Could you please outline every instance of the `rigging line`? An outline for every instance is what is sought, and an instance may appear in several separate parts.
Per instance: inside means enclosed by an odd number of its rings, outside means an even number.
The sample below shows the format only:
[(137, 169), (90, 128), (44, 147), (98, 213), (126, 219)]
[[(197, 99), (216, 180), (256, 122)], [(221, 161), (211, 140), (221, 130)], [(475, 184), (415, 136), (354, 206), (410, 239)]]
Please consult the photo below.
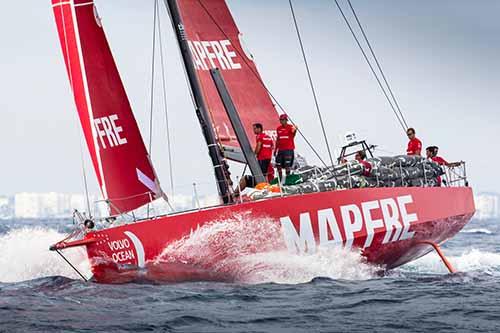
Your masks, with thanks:
[(310, 86), (315, 104), (316, 109), (320, 123), (326, 145), (332, 167), (334, 164), (329, 143), (325, 128), (316, 93), (307, 59), (300, 32), (294, 10), (292, 0), (289, 0), (289, 4), (297, 36), (299, 42), (302, 55), (303, 59), (306, 69)]
[(354, 17), (355, 17), (357, 23), (368, 46), (371, 53), (380, 72), (385, 83), (392, 98), (399, 113), (404, 124), (407, 128), (409, 127), (402, 112), (398, 102), (395, 96), (383, 70), (373, 49), (371, 44), (359, 19), (354, 9), (350, 0), (347, 0)]
[(246, 162), (244, 168), (240, 177), (240, 179), (244, 177), (246, 170), (248, 166), (248, 162), (247, 164)]
[(165, 118), (166, 128), (167, 146), (168, 152), (169, 170), (171, 193), (171, 195), (174, 196), (174, 179), (173, 175), (172, 152), (171, 145), (170, 126), (168, 113), (167, 100), (167, 95), (166, 80), (164, 60), (163, 46), (161, 28), (160, 14), (158, 12), (158, 32), (160, 55), (161, 70), (162, 78), (163, 98)]
[(81, 134), (80, 132), (80, 137), (79, 141), (80, 151), (81, 163), (83, 179), (85, 192), (87, 208), (90, 220), (92, 217), (92, 215), (90, 201), (88, 188), (88, 184), (84, 159), (83, 150), (81, 140), (82, 142)]
[(157, 14), (158, 0), (154, 0), (154, 13), (153, 26), (152, 49), (152, 56), (151, 79), (150, 102), (149, 127), (149, 150), (148, 152), (151, 158), (152, 152), (152, 143), (153, 121), (154, 97), (154, 86), (155, 62), (156, 40), (156, 24)]
[(85, 281), (83, 282), (88, 282), (88, 281), (84, 275), (66, 258), (61, 252), (61, 251), (57, 249), (56, 251), (67, 264)]
[[(287, 113), (279, 102), (267, 87), (256, 71), (252, 68), (248, 62), (246, 57), (240, 52), (238, 48), (234, 48), (234, 49), (242, 59), (246, 65), (272, 99), (283, 113), (288, 115), (290, 122), (295, 125), (295, 123), (291, 117)], [(196, 0), (199, 4), (219, 30), (228, 40), (233, 41), (225, 32), (201, 1), (202, 0)], [(312, 151), (324, 166), (327, 167), (327, 165), (321, 157), (321, 156), (299, 128), (297, 131)]]
[[(155, 70), (156, 36), (156, 25), (157, 14), (158, 0), (154, 0), (154, 8), (153, 12), (154, 16), (153, 23), (152, 49), (152, 54), (151, 77), (150, 103), (149, 126), (149, 148), (148, 152), (150, 159), (152, 155), (152, 147), (153, 125), (153, 121), (154, 99), (154, 88)], [(147, 212), (147, 218), (149, 218), (150, 206), (150, 202), (148, 202), (146, 210)]]
[(394, 106), (389, 97), (372, 65), (367, 56), (354, 31), (351, 26), (348, 20), (339, 4), (337, 0), (334, 1), (342, 16), (351, 33), (355, 40), (359, 48), (362, 53), (364, 58), (371, 70), (371, 71), (375, 78), (384, 95), (397, 119), (402, 128), (405, 133), (407, 128), (406, 128), (399, 116)]

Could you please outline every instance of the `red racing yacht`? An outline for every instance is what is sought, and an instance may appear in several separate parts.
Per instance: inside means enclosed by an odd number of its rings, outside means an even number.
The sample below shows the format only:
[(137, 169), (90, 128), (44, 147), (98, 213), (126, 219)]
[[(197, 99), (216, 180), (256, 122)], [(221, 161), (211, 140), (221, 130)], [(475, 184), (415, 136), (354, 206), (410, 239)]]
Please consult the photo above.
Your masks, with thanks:
[[(368, 262), (390, 269), (412, 261), (435, 249), (439, 252), (439, 245), (459, 232), (475, 213), (472, 191), (463, 177), (454, 178), (449, 169), (447, 186), (435, 186), (431, 179), (440, 176), (426, 171), (426, 161), (404, 158), (385, 164), (382, 158), (373, 157), (372, 162), (380, 164), (369, 178), (358, 175), (354, 163), (315, 169), (314, 174), (319, 177), (307, 179), (307, 185), (280, 186), (277, 192), (266, 186), (257, 196), (234, 199), (226, 159), (246, 163), (258, 183), (264, 181), (248, 139), (253, 136), (252, 125), (257, 118), (267, 130), (273, 128), (279, 115), (224, 0), (164, 0), (177, 39), (194, 105), (212, 164), (221, 203), (217, 206), (190, 211), (170, 213), (119, 225), (110, 223), (124, 214), (157, 200), (169, 200), (162, 189), (134, 116), (93, 0), (51, 0), (71, 88), (93, 165), (102, 194), (109, 206), (109, 223), (97, 228), (96, 220), (79, 214), (79, 229), (67, 238), (51, 246), (51, 250), (58, 251), (74, 247), (85, 247), (94, 281), (106, 283), (127, 282), (140, 275), (157, 273), (169, 281), (208, 279), (231, 280), (231, 265), (220, 270), (220, 261), (246, 254), (283, 251), (295, 254), (308, 255), (323, 247), (338, 247), (359, 249)], [(204, 250), (211, 260), (202, 262), (190, 251), (189, 241), (192, 236), (222, 221), (226, 227), (211, 239)], [(224, 241), (231, 237), (237, 237), (241, 244), (236, 250)], [(425, 181), (410, 181), (412, 171)], [(370, 150), (365, 144), (361, 149)]]

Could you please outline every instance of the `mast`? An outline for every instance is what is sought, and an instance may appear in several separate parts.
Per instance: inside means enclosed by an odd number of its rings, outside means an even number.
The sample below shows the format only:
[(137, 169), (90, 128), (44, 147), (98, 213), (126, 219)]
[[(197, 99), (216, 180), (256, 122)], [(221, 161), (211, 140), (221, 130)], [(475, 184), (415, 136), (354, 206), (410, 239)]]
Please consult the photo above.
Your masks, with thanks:
[(212, 124), (210, 120), (202, 93), (202, 91), (196, 75), (193, 60), (192, 60), (183, 25), (180, 15), (176, 0), (163, 0), (166, 6), (170, 16), (174, 31), (176, 36), (191, 90), (195, 105), (195, 111), (203, 133), (214, 170), (219, 194), (224, 203), (231, 203), (232, 199), (230, 195), (229, 185), (226, 176), (225, 165), (219, 145), (216, 139)]

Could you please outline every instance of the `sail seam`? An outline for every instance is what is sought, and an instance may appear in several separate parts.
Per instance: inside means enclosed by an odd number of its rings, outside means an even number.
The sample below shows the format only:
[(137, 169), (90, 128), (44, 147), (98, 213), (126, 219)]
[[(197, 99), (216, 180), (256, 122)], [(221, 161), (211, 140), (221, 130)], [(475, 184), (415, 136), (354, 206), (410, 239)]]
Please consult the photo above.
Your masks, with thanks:
[[(53, 8), (60, 6), (67, 5), (67, 4), (71, 4), (74, 2), (72, 1), (65, 1), (63, 2), (62, 2), (55, 4), (52, 5)], [(92, 1), (89, 2), (77, 4), (74, 4), (75, 7), (87, 6), (88, 5), (92, 5), (95, 3)]]
[(65, 4), (70, 4), (73, 2), (71, 1), (64, 1), (66, 2), (62, 2), (55, 4), (52, 5), (53, 8), (60, 6), (67, 5)]
[(76, 7), (86, 6), (88, 5), (92, 5), (95, 3), (92, 1), (89, 2), (77, 4), (73, 5)]

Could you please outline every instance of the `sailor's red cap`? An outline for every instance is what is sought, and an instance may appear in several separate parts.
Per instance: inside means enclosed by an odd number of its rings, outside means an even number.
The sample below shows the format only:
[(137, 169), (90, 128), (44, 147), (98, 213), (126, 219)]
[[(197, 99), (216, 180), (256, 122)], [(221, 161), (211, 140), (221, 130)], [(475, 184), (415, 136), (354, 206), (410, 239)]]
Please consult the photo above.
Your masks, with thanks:
[(281, 114), (279, 117), (280, 120), (284, 120), (282, 119), (287, 120), (288, 120), (288, 116), (285, 114)]

